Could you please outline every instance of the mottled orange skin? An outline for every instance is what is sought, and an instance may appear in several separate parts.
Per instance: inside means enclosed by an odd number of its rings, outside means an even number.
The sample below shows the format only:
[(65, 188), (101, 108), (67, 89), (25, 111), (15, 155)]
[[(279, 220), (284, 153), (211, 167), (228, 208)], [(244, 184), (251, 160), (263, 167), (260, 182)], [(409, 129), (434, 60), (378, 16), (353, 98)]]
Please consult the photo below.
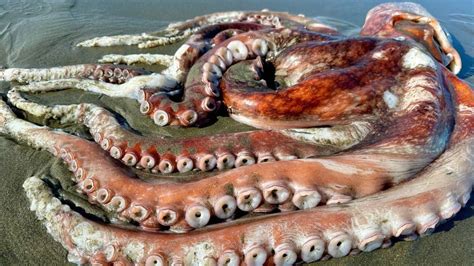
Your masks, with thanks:
[[(365, 115), (369, 118), (385, 114), (385, 105), (381, 102), (383, 91), (396, 84), (401, 75), (400, 58), (407, 50), (406, 46), (398, 42), (366, 38), (366, 39), (345, 40), (322, 43), (310, 42), (295, 46), (282, 52), (277, 58), (274, 64), (276, 71), (285, 71), (293, 73), (306, 69), (302, 77), (293, 82), (297, 83), (288, 87), (275, 90), (263, 88), (259, 92), (254, 92), (243, 83), (233, 79), (234, 72), (230, 69), (226, 73), (221, 85), (223, 92), (224, 103), (231, 108), (232, 113), (258, 118), (263, 117), (270, 120), (305, 120), (314, 122), (303, 125), (309, 126), (347, 123), (356, 117), (360, 117)], [(375, 61), (370, 58), (374, 52), (382, 50), (392, 51), (388, 59), (383, 61)], [(298, 69), (286, 69), (285, 60), (286, 56), (292, 60), (296, 57), (301, 59), (292, 64), (297, 64)], [(279, 69), (282, 64), (284, 69)]]

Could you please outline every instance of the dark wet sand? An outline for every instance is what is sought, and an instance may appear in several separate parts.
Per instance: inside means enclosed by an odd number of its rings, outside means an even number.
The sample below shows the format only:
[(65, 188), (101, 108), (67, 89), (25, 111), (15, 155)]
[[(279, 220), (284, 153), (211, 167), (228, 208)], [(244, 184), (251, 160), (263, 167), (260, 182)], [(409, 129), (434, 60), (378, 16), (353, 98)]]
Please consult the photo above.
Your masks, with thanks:
[[(349, 1), (306, 1), (289, 2), (279, 1), (272, 2), (224, 1), (213, 3), (198, 1), (183, 3), (176, 1), (162, 1), (151, 4), (143, 1), (81, 1), (77, 3), (70, 1), (51, 1), (55, 4), (47, 4), (40, 1), (28, 1), (24, 3), (0, 1), (0, 65), (11, 67), (27, 67), (50, 66), (94, 62), (103, 55), (109, 53), (153, 52), (172, 53), (177, 46), (145, 50), (127, 47), (91, 49), (77, 48), (72, 44), (91, 37), (114, 34), (154, 31), (170, 22), (220, 10), (258, 10), (266, 7), (275, 10), (282, 10), (314, 16), (335, 17), (330, 22), (348, 32), (356, 32), (357, 28), (351, 24), (362, 25), (366, 12), (380, 1), (369, 1), (356, 5)], [(44, 228), (29, 209), (22, 187), (24, 179), (33, 175), (46, 175), (64, 180), (69, 177), (69, 172), (61, 163), (45, 152), (41, 152), (19, 145), (4, 137), (0, 138), (0, 265), (67, 265), (65, 250), (49, 236)], [(347, 265), (377, 264), (390, 265), (410, 264), (421, 265), (474, 265), (474, 207), (472, 199), (468, 204), (455, 218), (440, 226), (433, 235), (411, 242), (397, 242), (391, 248), (323, 262), (318, 264)], [(457, 47), (462, 52), (464, 67), (461, 76), (472, 83), (474, 47), (474, 14), (472, 1), (459, 1), (447, 3), (435, 1), (424, 1), (423, 5), (436, 17), (440, 19), (455, 38)], [(154, 127), (151, 121), (138, 114), (138, 105), (132, 101), (120, 100), (74, 91), (35, 96), (37, 100), (48, 103), (94, 102), (110, 108), (125, 117), (133, 127), (147, 134), (161, 134), (182, 136), (196, 134), (197, 130), (176, 130), (168, 128), (161, 129)], [(241, 126), (227, 118), (222, 118), (214, 125), (199, 134), (208, 134), (218, 130), (235, 131), (242, 130)], [(7, 90), (8, 84), (2, 83), (0, 87), (0, 97)], [(63, 181), (62, 185), (71, 190), (70, 183)], [(47, 121), (29, 117), (39, 123)]]

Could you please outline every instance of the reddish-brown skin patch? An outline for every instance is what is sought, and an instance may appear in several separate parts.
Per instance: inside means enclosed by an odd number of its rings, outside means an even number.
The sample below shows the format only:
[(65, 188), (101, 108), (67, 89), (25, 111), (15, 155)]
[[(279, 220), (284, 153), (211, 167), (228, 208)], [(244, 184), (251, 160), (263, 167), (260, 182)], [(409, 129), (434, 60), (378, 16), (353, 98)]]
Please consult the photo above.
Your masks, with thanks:
[[(290, 73), (307, 68), (311, 69), (315, 66), (314, 71), (309, 71), (296, 81), (296, 84), (286, 88), (280, 88), (276, 91), (264, 88), (254, 92), (244, 83), (232, 77), (237, 75), (231, 69), (227, 71), (221, 83), (223, 94), (224, 103), (232, 108), (233, 113), (256, 118), (263, 117), (273, 120), (297, 120), (302, 119), (314, 121), (314, 125), (346, 123), (353, 118), (363, 115), (372, 116), (385, 114), (385, 106), (381, 104), (383, 91), (397, 84), (397, 80), (403, 78), (400, 60), (408, 48), (405, 44), (395, 41), (364, 38), (351, 40), (332, 41), (323, 43), (308, 42), (282, 52), (275, 61), (275, 70)], [(286, 58), (296, 58), (303, 60), (288, 69), (281, 69), (279, 65), (285, 65)], [(386, 51), (384, 60), (372, 60), (375, 51)]]

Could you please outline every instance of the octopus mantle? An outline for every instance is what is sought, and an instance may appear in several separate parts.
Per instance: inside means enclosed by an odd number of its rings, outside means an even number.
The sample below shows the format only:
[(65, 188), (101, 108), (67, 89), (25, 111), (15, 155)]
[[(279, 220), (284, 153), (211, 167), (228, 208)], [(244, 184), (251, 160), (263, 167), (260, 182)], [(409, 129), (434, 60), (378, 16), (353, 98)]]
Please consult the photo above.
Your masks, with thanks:
[[(7, 96), (9, 104), (0, 100), (0, 133), (32, 147), (47, 150), (67, 165), (78, 193), (103, 210), (103, 217), (91, 220), (70, 208), (72, 203), (59, 195), (60, 188), (43, 181), (46, 177), (31, 177), (23, 184), (32, 207), (50, 234), (69, 251), (68, 260), (77, 264), (124, 265), (202, 264), (207, 265), (290, 265), (299, 261), (310, 262), (389, 246), (390, 238), (408, 238), (428, 234), (442, 221), (452, 217), (468, 202), (473, 183), (474, 93), (470, 87), (455, 76), (461, 69), (460, 57), (436, 19), (420, 6), (412, 3), (381, 4), (370, 10), (359, 37), (344, 37), (331, 27), (300, 15), (269, 11), (216, 13), (173, 24), (160, 33), (104, 37), (83, 41), (79, 46), (135, 45), (149, 47), (184, 41), (174, 55), (108, 55), (101, 60), (126, 63), (164, 64), (167, 68), (159, 73), (119, 64), (91, 64), (39, 69), (8, 68), (0, 71), (0, 78), (13, 84)], [(136, 100), (141, 112), (158, 126), (205, 127), (224, 115), (255, 128), (248, 131), (178, 139), (161, 136), (145, 136), (134, 131), (117, 115), (100, 106), (89, 103), (49, 106), (29, 100), (28, 93), (44, 93), (72, 88)], [(87, 129), (87, 134), (73, 134), (46, 126), (39, 126), (15, 115), (9, 107), (35, 116), (54, 120), (59, 124), (73, 124)]]

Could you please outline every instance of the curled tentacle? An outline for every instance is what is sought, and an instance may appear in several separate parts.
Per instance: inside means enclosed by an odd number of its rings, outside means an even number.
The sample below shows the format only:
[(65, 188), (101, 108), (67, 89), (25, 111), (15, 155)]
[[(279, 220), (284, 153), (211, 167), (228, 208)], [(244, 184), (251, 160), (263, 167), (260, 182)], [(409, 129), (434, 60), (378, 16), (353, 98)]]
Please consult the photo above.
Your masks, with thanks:
[(219, 105), (221, 92), (219, 86), (219, 81), (230, 66), (244, 60), (265, 56), (272, 54), (277, 54), (291, 44), (295, 42), (301, 42), (313, 40), (322, 41), (335, 39), (336, 37), (319, 33), (302, 30), (291, 30), (287, 29), (267, 31), (269, 30), (262, 30), (239, 34), (219, 43), (197, 60), (191, 68), (185, 82), (185, 88), (183, 94), (183, 99), (179, 102), (172, 101), (168, 96), (158, 93), (141, 102), (149, 106), (147, 114), (153, 118), (156, 112), (167, 117), (166, 122), (159, 123), (160, 126), (168, 124), (175, 125), (188, 126), (205, 124), (213, 116)]

